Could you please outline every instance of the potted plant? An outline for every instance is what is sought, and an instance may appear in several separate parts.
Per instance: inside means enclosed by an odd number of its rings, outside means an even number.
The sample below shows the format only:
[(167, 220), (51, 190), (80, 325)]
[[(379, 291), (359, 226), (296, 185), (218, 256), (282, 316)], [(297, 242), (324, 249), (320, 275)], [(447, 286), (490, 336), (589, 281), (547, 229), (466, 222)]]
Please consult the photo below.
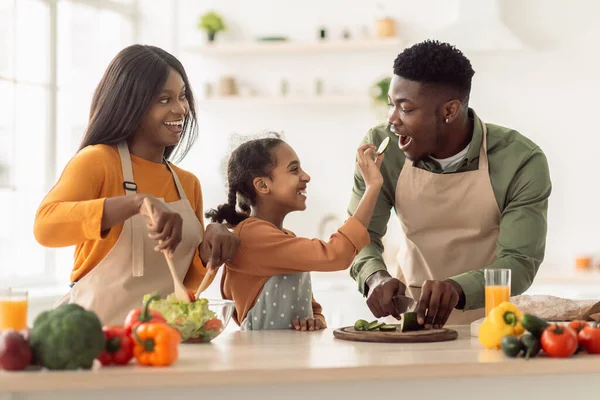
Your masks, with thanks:
[(222, 19), (220, 15), (215, 12), (211, 11), (206, 13), (201, 16), (198, 24), (199, 28), (205, 30), (207, 33), (207, 37), (209, 42), (213, 42), (215, 38), (216, 33), (225, 30), (226, 28)]
[(379, 121), (386, 117), (389, 111), (387, 106), (388, 102), (388, 93), (391, 81), (391, 77), (387, 76), (379, 80), (372, 85), (370, 89), (370, 93), (372, 101), (373, 110), (375, 114), (375, 118)]
[(388, 93), (391, 81), (391, 77), (385, 77), (380, 80), (374, 83), (371, 89), (371, 95), (375, 105), (388, 105)]

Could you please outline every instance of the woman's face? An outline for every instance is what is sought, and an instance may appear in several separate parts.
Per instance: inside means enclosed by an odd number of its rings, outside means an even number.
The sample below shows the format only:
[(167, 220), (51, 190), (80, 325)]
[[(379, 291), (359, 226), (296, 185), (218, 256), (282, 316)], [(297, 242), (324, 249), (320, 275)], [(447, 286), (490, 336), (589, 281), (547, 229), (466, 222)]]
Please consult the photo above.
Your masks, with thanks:
[(189, 111), (189, 106), (187, 98), (185, 84), (180, 74), (175, 70), (171, 68), (167, 79), (164, 86), (158, 95), (154, 100), (136, 133), (136, 140), (142, 140), (147, 141), (153, 145), (159, 147), (163, 147), (174, 146), (178, 144), (182, 133), (184, 120)]

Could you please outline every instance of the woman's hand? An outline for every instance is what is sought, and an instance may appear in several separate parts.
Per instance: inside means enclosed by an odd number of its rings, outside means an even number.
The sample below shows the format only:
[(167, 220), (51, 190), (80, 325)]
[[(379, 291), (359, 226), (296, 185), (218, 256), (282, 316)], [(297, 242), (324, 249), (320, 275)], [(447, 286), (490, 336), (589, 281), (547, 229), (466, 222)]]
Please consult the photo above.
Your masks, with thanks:
[(232, 259), (236, 253), (240, 244), (240, 240), (235, 234), (228, 230), (226, 226), (218, 223), (211, 223), (205, 229), (203, 241), (200, 246), (200, 255), (204, 264), (207, 268), (219, 268), (223, 263)]
[[(139, 211), (146, 219), (148, 230), (148, 235), (150, 238), (158, 241), (158, 245), (155, 247), (155, 251), (165, 251), (169, 258), (173, 258), (174, 253), (182, 238), (182, 226), (183, 222), (182, 218), (178, 213), (174, 212), (164, 203), (152, 196), (143, 196), (151, 202), (151, 210), (148, 210), (143, 200)], [(149, 214), (151, 211), (152, 215)]]

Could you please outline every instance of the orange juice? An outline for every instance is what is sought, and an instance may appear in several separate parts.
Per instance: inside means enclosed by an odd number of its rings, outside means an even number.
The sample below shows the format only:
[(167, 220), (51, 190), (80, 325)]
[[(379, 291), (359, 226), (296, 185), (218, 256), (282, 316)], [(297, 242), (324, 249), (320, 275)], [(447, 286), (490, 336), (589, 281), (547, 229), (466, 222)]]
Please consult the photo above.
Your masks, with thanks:
[(485, 312), (487, 316), (492, 309), (497, 306), (502, 302), (510, 300), (510, 286), (505, 286), (496, 285), (494, 286), (485, 286)]
[(0, 299), (0, 330), (7, 329), (11, 329), (20, 330), (26, 328), (27, 324), (27, 314), (28, 302), (26, 299), (20, 300), (4, 299)]

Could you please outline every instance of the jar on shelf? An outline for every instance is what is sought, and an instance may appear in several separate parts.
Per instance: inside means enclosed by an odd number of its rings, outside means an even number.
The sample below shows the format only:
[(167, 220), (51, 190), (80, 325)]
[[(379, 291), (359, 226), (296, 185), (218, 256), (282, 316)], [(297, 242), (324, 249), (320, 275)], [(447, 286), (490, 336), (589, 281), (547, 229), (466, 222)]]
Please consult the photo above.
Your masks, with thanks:
[(575, 266), (576, 270), (582, 271), (586, 270), (590, 270), (592, 266), (592, 257), (588, 255), (580, 255), (575, 258)]

